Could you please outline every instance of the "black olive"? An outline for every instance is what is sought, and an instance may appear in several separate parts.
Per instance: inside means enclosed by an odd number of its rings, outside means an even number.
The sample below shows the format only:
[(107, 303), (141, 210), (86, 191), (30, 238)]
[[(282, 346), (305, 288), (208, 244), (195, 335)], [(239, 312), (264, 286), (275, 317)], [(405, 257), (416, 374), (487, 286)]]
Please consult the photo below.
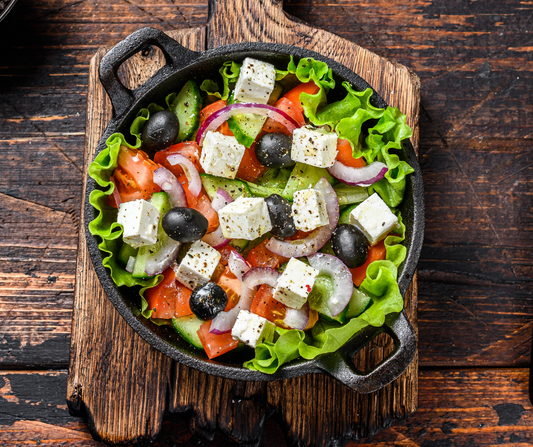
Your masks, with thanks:
[(207, 283), (196, 287), (193, 291), (189, 299), (189, 305), (192, 312), (199, 318), (203, 320), (210, 320), (216, 317), (220, 312), (224, 310), (228, 302), (228, 297), (225, 291), (218, 285), (212, 282)]
[(209, 224), (207, 219), (198, 211), (194, 209), (185, 207), (176, 207), (169, 210), (164, 216), (162, 222), (163, 229), (168, 236), (177, 241), (185, 243), (199, 240), (206, 234)]
[(276, 167), (274, 168), (289, 167), (295, 165), (295, 163), (291, 158), (291, 151), (292, 141), (290, 137), (282, 133), (265, 133), (257, 142), (255, 148), (255, 152), (258, 159), (262, 164), (268, 167)]
[(347, 224), (340, 224), (334, 231), (331, 238), (331, 245), (334, 252), (337, 257), (346, 264), (347, 267), (352, 268), (359, 267), (365, 263), (368, 255), (368, 249), (367, 240), (363, 232), (353, 225)]
[(153, 153), (165, 149), (173, 144), (179, 132), (179, 122), (176, 116), (172, 111), (166, 110), (154, 113), (145, 125), (141, 136), (143, 147), (148, 153)]
[(288, 201), (284, 198), (276, 194), (272, 194), (265, 199), (268, 209), (271, 222), (273, 227), (271, 233), (275, 236), (281, 238), (287, 238), (295, 235), (297, 231), (293, 220), (291, 216), (292, 209)]

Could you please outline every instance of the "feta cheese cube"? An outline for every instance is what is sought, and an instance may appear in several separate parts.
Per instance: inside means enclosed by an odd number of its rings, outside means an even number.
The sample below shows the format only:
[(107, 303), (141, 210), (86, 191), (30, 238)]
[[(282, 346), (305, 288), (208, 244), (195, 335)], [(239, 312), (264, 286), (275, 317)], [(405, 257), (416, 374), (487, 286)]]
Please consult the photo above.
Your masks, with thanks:
[(374, 245), (386, 236), (392, 229), (400, 227), (397, 216), (393, 213), (377, 193), (375, 193), (360, 204), (350, 213), (349, 220), (351, 224), (359, 228), (365, 235), (371, 245)]
[(296, 229), (304, 231), (311, 231), (318, 227), (329, 224), (329, 219), (323, 194), (319, 191), (312, 189), (305, 189), (307, 190), (296, 191), (293, 196), (292, 215)]
[(234, 96), (235, 101), (244, 102), (252, 102), (266, 104), (274, 88), (276, 76), (276, 72), (275, 67), (271, 64), (251, 58), (245, 58), (239, 72), (239, 76), (235, 85)]
[(308, 295), (311, 291), (319, 271), (294, 258), (291, 258), (284, 271), (278, 280), (274, 291), (273, 298), (279, 301), (289, 307), (299, 309), (306, 303)]
[(157, 242), (157, 230), (160, 216), (157, 208), (149, 202), (143, 199), (139, 199), (134, 201), (124, 202), (120, 204), (118, 213), (117, 222), (123, 226), (123, 241), (135, 248), (143, 246), (152, 245)]
[(275, 325), (266, 319), (262, 317), (245, 310), (240, 310), (236, 321), (232, 329), (231, 334), (233, 338), (241, 341), (253, 348), (265, 340), (270, 341), (273, 337)]
[(330, 167), (334, 164), (337, 153), (337, 142), (338, 138), (337, 133), (327, 132), (305, 126), (294, 130), (291, 151), (291, 156), (292, 160), (317, 167), (324, 168)]
[(176, 279), (188, 288), (192, 290), (199, 285), (209, 282), (221, 258), (221, 254), (216, 250), (206, 243), (201, 241), (197, 241), (192, 244), (179, 265), (174, 264), (173, 266), (175, 273)]
[(227, 136), (218, 132), (208, 131), (204, 139), (201, 154), (200, 163), (205, 172), (209, 174), (230, 179), (234, 179), (236, 175), (243, 156), (246, 149), (244, 145), (240, 144), (234, 136)]
[(219, 210), (218, 213), (220, 224), (224, 237), (230, 239), (240, 239), (253, 240), (270, 231), (272, 226), (267, 204), (263, 198), (247, 198), (241, 197)]

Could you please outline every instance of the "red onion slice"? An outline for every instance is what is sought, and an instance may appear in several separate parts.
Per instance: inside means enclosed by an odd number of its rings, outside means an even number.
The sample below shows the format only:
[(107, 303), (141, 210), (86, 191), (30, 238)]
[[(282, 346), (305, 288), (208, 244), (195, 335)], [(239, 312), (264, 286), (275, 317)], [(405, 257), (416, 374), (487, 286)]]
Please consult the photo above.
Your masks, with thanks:
[(367, 187), (380, 180), (383, 178), (388, 170), (387, 166), (383, 163), (379, 162), (374, 162), (364, 167), (356, 168), (347, 166), (336, 160), (331, 168), (327, 168), (328, 172), (337, 179), (349, 185), (356, 186)]
[(225, 190), (221, 188), (218, 188), (217, 192), (213, 198), (212, 202), (211, 203), (212, 208), (217, 212), (228, 204), (233, 202), (233, 199), (229, 193)]
[(273, 237), (269, 241), (266, 245), (266, 248), (274, 253), (288, 258), (295, 257), (300, 257), (312, 255), (322, 248), (330, 238), (337, 225), (339, 217), (339, 206), (337, 197), (335, 192), (325, 177), (322, 177), (313, 188), (323, 193), (329, 220), (329, 224), (318, 228), (303, 239), (289, 241), (279, 240)]
[(111, 176), (110, 179), (114, 186), (113, 195), (117, 208), (119, 208), (121, 203), (122, 203), (119, 192), (118, 191), (115, 179), (114, 180), (114, 176)]
[(218, 314), (212, 321), (210, 332), (216, 334), (221, 334), (231, 331), (239, 314), (240, 310), (249, 310), (251, 306), (254, 294), (256, 289), (248, 287), (243, 282), (243, 276), (250, 270), (249, 266), (240, 254), (232, 252), (229, 258), (228, 265), (231, 271), (241, 283), (241, 295), (238, 303), (234, 308), (227, 312), (224, 311)]
[(174, 175), (170, 171), (163, 167), (159, 167), (153, 174), (153, 181), (165, 192), (169, 195), (170, 204), (172, 208), (177, 207), (187, 207), (188, 204), (185, 192), (182, 186)]
[(187, 178), (188, 182), (188, 188), (191, 194), (196, 197), (200, 194), (202, 188), (202, 184), (200, 176), (198, 171), (196, 167), (188, 158), (181, 154), (177, 153), (176, 154), (172, 154), (167, 157), (167, 161), (173, 166), (179, 164), (182, 168)]
[(273, 268), (265, 267), (256, 267), (251, 269), (244, 275), (243, 279), (243, 283), (247, 286), (251, 288), (255, 287), (259, 285), (266, 284), (272, 287), (276, 286), (277, 281), (281, 275), (281, 273)]
[(181, 243), (170, 238), (171, 237), (166, 237), (160, 249), (146, 260), (145, 267), (145, 273), (149, 276), (153, 276), (161, 273), (172, 264), (178, 255), (181, 247)]
[(223, 247), (227, 245), (231, 241), (225, 238), (222, 232), (221, 227), (218, 227), (215, 231), (205, 235), (201, 240), (206, 243), (212, 246), (213, 248), (218, 249)]
[(311, 266), (316, 269), (322, 274), (326, 274), (332, 278), (334, 285), (333, 292), (327, 301), (327, 305), (330, 311), (332, 316), (338, 315), (346, 306), (349, 302), (353, 293), (352, 275), (348, 268), (341, 260), (334, 256), (322, 253), (317, 253), (311, 256), (308, 256), (308, 260)]
[(286, 313), (283, 321), (289, 328), (294, 329), (304, 330), (307, 326), (309, 322), (310, 314), (310, 309), (307, 302), (299, 309), (295, 309), (286, 307)]
[(205, 135), (209, 130), (214, 131), (232, 116), (247, 113), (252, 113), (257, 114), (271, 118), (285, 126), (291, 134), (296, 128), (300, 127), (296, 121), (284, 111), (269, 105), (256, 103), (234, 103), (223, 108), (215, 112), (206, 119), (200, 127), (196, 139), (197, 144), (201, 146)]

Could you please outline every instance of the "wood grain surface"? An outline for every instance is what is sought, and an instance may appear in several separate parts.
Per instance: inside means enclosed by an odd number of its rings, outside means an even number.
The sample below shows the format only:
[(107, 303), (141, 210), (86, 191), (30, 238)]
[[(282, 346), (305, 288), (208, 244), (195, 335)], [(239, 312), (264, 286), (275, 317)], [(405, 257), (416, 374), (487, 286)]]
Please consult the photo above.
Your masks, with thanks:
[[(286, 0), (284, 10), (291, 15), (353, 41), (370, 50), (409, 67), (421, 78), (420, 157), (426, 195), (426, 236), (419, 267), (419, 331), (420, 349), (419, 410), (410, 418), (358, 444), (431, 446), (516, 444), (529, 447), (533, 442), (532, 408), (526, 393), (531, 340), (533, 240), (531, 203), (533, 152), (533, 80), (531, 38), (533, 5), (519, 0), (485, 1), (395, 0), (367, 2), (352, 0)], [(166, 30), (203, 26), (207, 21), (207, 0), (153, 0), (149, 5), (135, 0), (38, 0), (30, 2), (19, 1), (9, 17), (0, 24), (0, 174), (0, 309), (2, 314), (0, 344), (0, 443), (11, 445), (102, 445), (92, 441), (85, 421), (69, 415), (65, 402), (80, 206), (89, 62), (99, 47), (115, 43), (140, 27), (151, 26)], [(185, 420), (179, 416), (165, 418), (158, 445), (194, 445)], [(286, 446), (279, 422), (268, 418), (263, 445)], [(228, 445), (225, 436), (218, 435), (210, 445)]]

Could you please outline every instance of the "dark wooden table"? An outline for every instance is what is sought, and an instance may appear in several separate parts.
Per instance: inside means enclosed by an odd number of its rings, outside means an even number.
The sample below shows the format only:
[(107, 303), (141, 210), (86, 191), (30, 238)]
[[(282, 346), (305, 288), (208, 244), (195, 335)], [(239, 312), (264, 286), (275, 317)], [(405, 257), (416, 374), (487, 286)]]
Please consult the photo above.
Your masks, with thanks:
[[(354, 0), (284, 2), (286, 12), (315, 26), (324, 28), (411, 68), (421, 78), (420, 158), (426, 189), (426, 236), (419, 267), (419, 340), (420, 354), (419, 409), (413, 416), (368, 439), (353, 444), (435, 446), (514, 444), (526, 446), (533, 444), (533, 408), (527, 397), (533, 310), (533, 219), (531, 195), (533, 190), (533, 2), (521, 0), (376, 0), (369, 2)], [(207, 2), (191, 0), (80, 0), (20, 0), (0, 29), (0, 445), (98, 445), (89, 435), (86, 422), (69, 415), (65, 400), (81, 191), (88, 64), (98, 47), (113, 44), (142, 26), (171, 29), (200, 26), (207, 21)], [(194, 445), (181, 415), (166, 418), (157, 445)], [(264, 446), (285, 446), (281, 428), (269, 419), (263, 441)], [(229, 443), (221, 436), (206, 445), (219, 446)]]

